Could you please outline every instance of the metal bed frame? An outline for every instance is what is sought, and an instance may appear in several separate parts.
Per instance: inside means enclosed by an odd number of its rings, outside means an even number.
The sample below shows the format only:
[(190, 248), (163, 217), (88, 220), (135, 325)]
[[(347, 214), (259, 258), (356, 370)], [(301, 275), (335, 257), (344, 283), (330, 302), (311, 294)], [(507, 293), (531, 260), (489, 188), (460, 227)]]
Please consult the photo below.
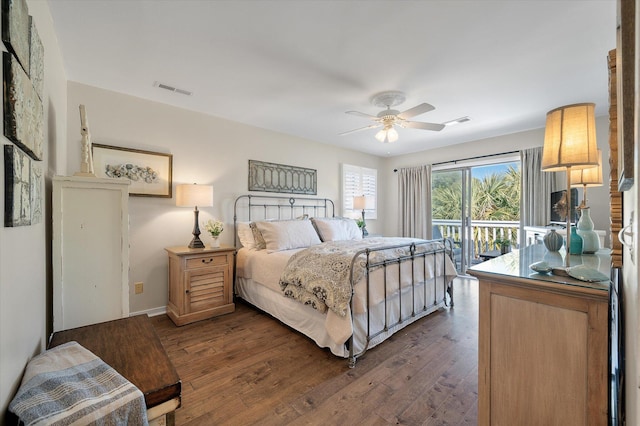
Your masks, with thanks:
[[(358, 353), (354, 352), (355, 331), (348, 340), (349, 358), (349, 367), (354, 368), (357, 359), (366, 352), (372, 339), (393, 329), (392, 334), (420, 318), (431, 313), (433, 308), (441, 303), (448, 307), (453, 307), (453, 286), (448, 286), (444, 274), (440, 284), (437, 276), (433, 280), (433, 300), (427, 300), (427, 285), (426, 278), (424, 283), (416, 282), (416, 273), (422, 264), (422, 277), (426, 277), (427, 263), (432, 260), (434, 269), (437, 271), (438, 253), (445, 253), (442, 257), (443, 267), (441, 271), (445, 271), (444, 259), (446, 254), (453, 262), (453, 249), (450, 239), (438, 239), (429, 241), (408, 243), (361, 250), (355, 254), (351, 264), (350, 282), (352, 291), (352, 316), (354, 311), (353, 301), (354, 285), (354, 264), (362, 255), (365, 259), (366, 302), (369, 307), (371, 282), (371, 273), (374, 269), (383, 268), (383, 277), (384, 294), (388, 295), (387, 268), (397, 264), (398, 286), (401, 286), (403, 275), (402, 263), (411, 262), (411, 294), (412, 312), (409, 316), (402, 317), (402, 292), (408, 290), (400, 288), (390, 296), (385, 296), (383, 301), (384, 307), (384, 326), (381, 330), (371, 333), (371, 309), (367, 309), (366, 334), (366, 342), (363, 350)], [(273, 219), (279, 220), (292, 219), (306, 215), (313, 217), (335, 217), (335, 208), (332, 200), (323, 198), (247, 195), (241, 195), (234, 202), (234, 229), (236, 248), (239, 244), (237, 233), (238, 213), (240, 209), (246, 209), (246, 221), (252, 221), (251, 213), (257, 211), (262, 212), (260, 220)], [(409, 253), (392, 259), (375, 261), (372, 257), (375, 253), (391, 249), (403, 249)], [(390, 324), (388, 314), (392, 302), (398, 305), (398, 320)], [(421, 309), (416, 309), (416, 291), (419, 286), (424, 287)], [(421, 246), (426, 246), (435, 241), (442, 242), (442, 245), (434, 249), (416, 250)], [(441, 300), (438, 300), (437, 289), (438, 284), (442, 285), (443, 293)], [(234, 286), (235, 284), (235, 264), (234, 266)], [(449, 302), (446, 301), (449, 294)]]

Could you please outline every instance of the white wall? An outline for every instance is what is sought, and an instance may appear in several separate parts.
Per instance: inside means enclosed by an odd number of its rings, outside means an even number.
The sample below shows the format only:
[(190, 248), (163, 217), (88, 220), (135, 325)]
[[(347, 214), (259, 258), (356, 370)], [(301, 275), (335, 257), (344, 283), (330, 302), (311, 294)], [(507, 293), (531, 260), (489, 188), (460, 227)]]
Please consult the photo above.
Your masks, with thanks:
[[(93, 142), (168, 153), (173, 154), (173, 185), (193, 182), (214, 185), (214, 207), (201, 209), (201, 223), (214, 216), (221, 219), (227, 224), (222, 236), (222, 244), (233, 244), (232, 227), (233, 199), (247, 192), (248, 159), (253, 159), (318, 169), (318, 196), (334, 199), (339, 207), (340, 196), (340, 163), (346, 163), (378, 169), (380, 189), (379, 220), (368, 222), (369, 232), (398, 236), (397, 193), (397, 174), (392, 171), (396, 168), (431, 163), (540, 146), (543, 139), (543, 128), (394, 158), (379, 158), (249, 126), (234, 122), (73, 82), (68, 82), (68, 175), (80, 169), (80, 127), (78, 104), (86, 105)], [(130, 197), (130, 312), (156, 312), (166, 305), (167, 276), (165, 246), (186, 245), (190, 241), (193, 218), (192, 210), (175, 207), (175, 199)], [(594, 221), (598, 229), (608, 229), (608, 188), (590, 188), (588, 193)], [(605, 181), (608, 174), (608, 117), (597, 119), (598, 143), (603, 150)], [(133, 282), (144, 282), (144, 294), (133, 294)], [(207, 243), (207, 234), (202, 234), (202, 239)]]
[[(485, 155), (502, 153), (542, 146), (544, 138), (543, 128), (475, 141), (463, 144), (385, 159), (380, 176), (386, 190), (384, 235), (399, 235), (398, 196), (398, 178), (393, 169), (415, 166), (425, 164), (431, 164)], [(596, 118), (597, 143), (603, 154), (603, 186), (587, 189), (588, 204), (591, 208), (591, 216), (597, 230), (609, 230), (610, 221), (609, 216), (609, 192), (608, 181), (610, 172), (609, 161), (608, 134), (609, 122), (608, 116)], [(567, 187), (564, 173), (560, 173), (559, 188)], [(582, 199), (582, 189), (578, 189), (580, 200)], [(608, 245), (609, 235), (604, 243)]]
[[(233, 200), (239, 195), (248, 193), (248, 160), (251, 159), (317, 169), (318, 177), (318, 196), (330, 198), (337, 203), (336, 214), (341, 214), (339, 207), (341, 180), (340, 164), (345, 163), (378, 169), (382, 160), (377, 157), (314, 142), (182, 109), (76, 83), (68, 82), (68, 141), (69, 153), (67, 174), (72, 174), (80, 169), (80, 124), (78, 105), (85, 104), (93, 142), (168, 153), (173, 154), (173, 184), (190, 183), (212, 184), (214, 188), (214, 207), (201, 209), (200, 222), (215, 217), (224, 221), (226, 226), (222, 236), (222, 244), (233, 245)], [(167, 302), (167, 257), (164, 247), (189, 244), (193, 224), (193, 210), (175, 207), (175, 199), (130, 197), (130, 312), (146, 311), (165, 306)], [(132, 283), (144, 281), (144, 294), (133, 295)], [(376, 232), (376, 223), (385, 219), (381, 214), (378, 220), (368, 223), (369, 232)], [(205, 243), (209, 241), (207, 233), (200, 236)]]
[[(6, 408), (18, 387), (27, 361), (45, 347), (49, 315), (50, 285), (47, 281), (47, 262), (50, 252), (50, 226), (47, 219), (50, 215), (50, 204), (48, 196), (43, 208), (43, 222), (35, 225), (15, 228), (0, 227), (0, 417), (0, 424), (4, 424)], [(46, 188), (50, 188), (52, 175), (66, 167), (66, 77), (47, 2), (41, 1), (28, 1), (29, 12), (33, 17), (44, 47), (45, 94), (43, 99), (45, 122), (44, 172)], [(0, 186), (4, 195), (4, 173), (0, 173)], [(0, 197), (0, 212), (4, 212), (4, 197)], [(2, 145), (11, 144), (9, 140), (1, 136)]]

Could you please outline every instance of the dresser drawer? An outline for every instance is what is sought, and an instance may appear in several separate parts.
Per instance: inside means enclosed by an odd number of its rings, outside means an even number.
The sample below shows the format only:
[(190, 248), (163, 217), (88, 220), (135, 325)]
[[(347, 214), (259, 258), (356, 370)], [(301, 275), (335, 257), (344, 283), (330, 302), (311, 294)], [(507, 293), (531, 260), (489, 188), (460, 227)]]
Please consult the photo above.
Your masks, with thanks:
[(211, 255), (192, 257), (186, 259), (186, 269), (192, 269), (206, 267), (224, 265), (228, 263), (227, 256), (226, 254), (215, 255)]

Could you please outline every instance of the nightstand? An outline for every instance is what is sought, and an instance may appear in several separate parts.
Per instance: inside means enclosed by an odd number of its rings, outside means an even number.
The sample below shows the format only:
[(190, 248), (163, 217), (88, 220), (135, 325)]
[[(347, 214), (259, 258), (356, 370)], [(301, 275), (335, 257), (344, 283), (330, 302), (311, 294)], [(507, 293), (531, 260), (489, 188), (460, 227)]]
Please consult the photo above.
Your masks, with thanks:
[(179, 326), (220, 315), (233, 312), (235, 308), (233, 301), (232, 284), (234, 248), (230, 247), (194, 249), (183, 246), (166, 248), (169, 263), (168, 270), (169, 277), (167, 314), (175, 324)]

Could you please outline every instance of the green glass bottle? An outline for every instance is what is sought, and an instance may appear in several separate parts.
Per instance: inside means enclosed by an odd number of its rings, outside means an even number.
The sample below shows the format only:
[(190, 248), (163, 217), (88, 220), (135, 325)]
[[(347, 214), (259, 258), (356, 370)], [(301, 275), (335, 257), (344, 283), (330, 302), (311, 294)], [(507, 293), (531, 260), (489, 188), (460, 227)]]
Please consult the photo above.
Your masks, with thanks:
[(575, 226), (571, 226), (571, 232), (570, 241), (569, 254), (578, 254), (578, 255), (582, 254), (583, 244), (582, 236), (578, 235), (577, 230)]

